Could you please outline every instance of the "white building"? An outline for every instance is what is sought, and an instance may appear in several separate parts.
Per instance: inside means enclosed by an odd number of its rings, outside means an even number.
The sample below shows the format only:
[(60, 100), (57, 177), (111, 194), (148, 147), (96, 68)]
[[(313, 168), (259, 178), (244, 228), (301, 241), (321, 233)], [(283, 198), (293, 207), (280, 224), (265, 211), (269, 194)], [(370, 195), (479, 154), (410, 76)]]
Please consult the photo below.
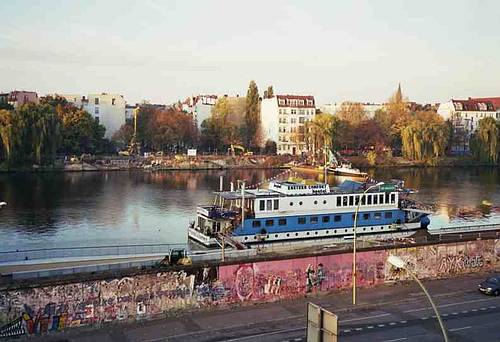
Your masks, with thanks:
[[(375, 112), (380, 109), (384, 109), (384, 105), (382, 104), (368, 103), (360, 103), (363, 107), (363, 108), (366, 113), (368, 118), (372, 118), (375, 116)], [(323, 112), (329, 113), (334, 115), (340, 110), (342, 103), (335, 103), (333, 104), (326, 104), (322, 105), (319, 109)]]
[(110, 139), (116, 131), (118, 131), (123, 124), (125, 124), (126, 110), (126, 103), (122, 95), (102, 93), (100, 94), (89, 94), (88, 97), (77, 95), (60, 95), (63, 97), (69, 102), (73, 103), (78, 107), (85, 110), (92, 115), (106, 128), (105, 137)]
[(216, 104), (218, 97), (217, 95), (200, 95), (187, 98), (182, 104), (182, 110), (193, 115), (193, 119), (196, 124), (199, 129), (203, 121), (210, 117), (212, 108)]
[(304, 123), (314, 118), (316, 111), (314, 96), (286, 95), (277, 95), (261, 101), (261, 122), (264, 138), (264, 140), (271, 140), (277, 143), (277, 154), (287, 154), (298, 155), (307, 151), (304, 139)]
[(438, 108), (437, 113), (442, 116), (444, 120), (449, 120), (452, 124), (456, 136), (462, 136), (463, 140), (460, 143), (461, 146), (452, 146), (452, 150), (464, 152), (469, 150), (468, 146), (470, 136), (477, 128), (480, 120), (487, 117), (492, 117), (500, 121), (500, 98), (470, 98), (467, 100), (452, 100), (440, 104)]

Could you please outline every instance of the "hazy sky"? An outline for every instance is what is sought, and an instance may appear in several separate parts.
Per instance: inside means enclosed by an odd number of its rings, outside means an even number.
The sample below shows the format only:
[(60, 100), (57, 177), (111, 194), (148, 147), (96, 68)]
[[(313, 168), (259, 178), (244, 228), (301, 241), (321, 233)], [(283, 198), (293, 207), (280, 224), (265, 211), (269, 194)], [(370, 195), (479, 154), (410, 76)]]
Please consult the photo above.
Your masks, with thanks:
[(384, 102), (401, 82), (405, 94), (413, 101), (432, 102), (471, 96), (500, 96), (500, 1), (421, 1), (343, 1), (337, 0), (311, 1), (236, 1), (169, 1), (141, 0), (58, 1), (0, 0), (0, 90), (22, 89), (35, 90), (42, 94), (54, 92), (67, 93), (117, 92), (123, 94), (129, 103), (145, 99), (155, 102), (169, 103), (193, 94), (204, 93), (245, 94), (249, 80), (255, 79), (261, 91), (271, 83), (277, 93), (315, 94), (318, 104), (348, 100)]

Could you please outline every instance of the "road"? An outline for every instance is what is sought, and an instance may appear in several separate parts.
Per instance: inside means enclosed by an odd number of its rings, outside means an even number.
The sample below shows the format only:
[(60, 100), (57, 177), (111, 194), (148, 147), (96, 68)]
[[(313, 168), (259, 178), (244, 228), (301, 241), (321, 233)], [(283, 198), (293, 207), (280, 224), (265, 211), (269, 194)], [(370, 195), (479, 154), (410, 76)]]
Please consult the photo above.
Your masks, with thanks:
[[(172, 341), (232, 341), (236, 342), (305, 341), (305, 308), (309, 300), (339, 315), (339, 341), (381, 341), (385, 342), (410, 341), (424, 342), (431, 341), (442, 341), (441, 331), (432, 310), (416, 285), (412, 283), (406, 283), (359, 290), (358, 304), (354, 309), (350, 303), (350, 292), (343, 292), (276, 303), (270, 303), (213, 311), (198, 312), (180, 317), (163, 319), (144, 323), (122, 324), (107, 326), (101, 329), (75, 329), (39, 338), (36, 340), (89, 342), (100, 341), (126, 341), (149, 342)], [(483, 295), (476, 290), (477, 285), (486, 275), (478, 275), (445, 280), (437, 280), (424, 282), (433, 296), (446, 325), (451, 341), (500, 341), (500, 297), (491, 297)]]

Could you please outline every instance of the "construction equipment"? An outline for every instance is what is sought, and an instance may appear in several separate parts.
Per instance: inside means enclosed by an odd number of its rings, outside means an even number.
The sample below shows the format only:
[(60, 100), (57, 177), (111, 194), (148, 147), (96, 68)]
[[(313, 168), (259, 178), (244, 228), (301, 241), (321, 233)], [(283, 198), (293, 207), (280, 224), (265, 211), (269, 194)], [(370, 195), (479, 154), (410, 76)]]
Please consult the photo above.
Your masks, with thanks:
[(253, 155), (253, 153), (252, 151), (248, 151), (243, 147), (244, 146), (231, 144), (229, 148), (228, 149), (228, 153), (232, 156), (240, 155), (249, 156)]
[(188, 266), (192, 265), (192, 261), (190, 257), (188, 255), (186, 250), (184, 249), (171, 249), (169, 255), (165, 256), (159, 263), (160, 266), (166, 266), (171, 265), (169, 266), (177, 265)]

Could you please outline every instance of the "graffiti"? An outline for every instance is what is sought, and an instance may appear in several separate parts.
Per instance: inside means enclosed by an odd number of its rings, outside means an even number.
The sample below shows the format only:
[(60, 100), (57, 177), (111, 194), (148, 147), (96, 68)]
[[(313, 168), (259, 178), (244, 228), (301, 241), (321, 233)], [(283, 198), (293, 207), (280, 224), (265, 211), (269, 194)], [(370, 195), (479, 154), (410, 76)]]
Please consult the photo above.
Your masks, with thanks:
[(449, 255), (443, 258), (442, 257), (437, 271), (446, 274), (457, 274), (462, 273), (471, 268), (480, 268), (484, 266), (484, 261), (482, 256), (478, 255), (474, 256), (458, 255)]
[[(149, 319), (173, 310), (190, 310), (252, 301), (265, 302), (296, 298), (312, 292), (331, 291), (350, 287), (352, 283), (352, 253), (336, 254), (228, 265), (214, 267), (204, 266), (183, 271), (171, 271), (105, 280), (91, 281), (26, 289), (0, 291), (0, 337), (10, 337), (22, 335), (39, 335), (74, 327), (109, 322)], [(409, 278), (406, 272), (391, 268), (386, 261), (388, 254), (395, 254), (405, 260), (419, 278), (437, 278), (494, 268), (500, 258), (500, 240), (481, 240), (468, 242), (385, 250), (361, 252), (357, 253), (357, 285), (361, 288)]]

